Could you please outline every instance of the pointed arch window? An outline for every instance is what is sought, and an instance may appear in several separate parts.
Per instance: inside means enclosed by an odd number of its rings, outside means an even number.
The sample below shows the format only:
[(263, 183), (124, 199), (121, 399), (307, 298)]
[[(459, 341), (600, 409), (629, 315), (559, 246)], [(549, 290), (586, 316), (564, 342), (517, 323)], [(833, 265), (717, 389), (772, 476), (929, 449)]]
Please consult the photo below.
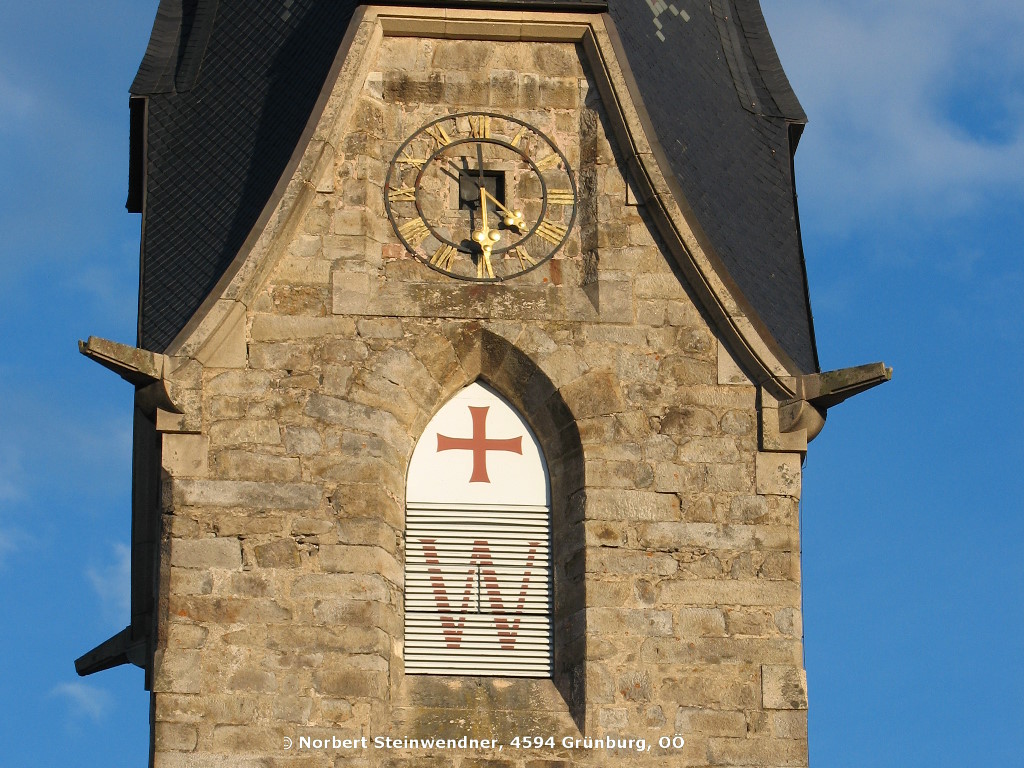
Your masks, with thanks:
[(449, 674), (536, 677), (552, 676), (552, 563), (550, 487), (547, 467), (538, 440), (521, 415), (490, 387), (476, 381), (456, 394), (429, 422), (411, 457), (406, 493), (405, 636), (405, 672), (412, 674)]

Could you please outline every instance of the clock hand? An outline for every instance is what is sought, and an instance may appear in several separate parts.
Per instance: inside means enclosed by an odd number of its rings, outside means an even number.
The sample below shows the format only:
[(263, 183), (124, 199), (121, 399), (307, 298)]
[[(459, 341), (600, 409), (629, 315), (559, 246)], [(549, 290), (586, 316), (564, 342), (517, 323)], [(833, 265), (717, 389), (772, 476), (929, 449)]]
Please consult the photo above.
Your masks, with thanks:
[(487, 222), (487, 207), (486, 198), (488, 194), (483, 186), (480, 185), (481, 227), (473, 233), (473, 238), (481, 247), (481, 258), (478, 264), (478, 277), (482, 277), (485, 268), (489, 278), (493, 278), (494, 274), (490, 258), (493, 246), (501, 239), (501, 233), (497, 230), (489, 229)]
[(507, 226), (514, 226), (518, 228), (522, 228), (524, 224), (523, 213), (521, 210), (510, 210), (499, 201), (496, 197), (492, 195), (485, 189), (481, 186), (482, 197), (490, 199), (499, 208), (506, 214), (502, 222)]

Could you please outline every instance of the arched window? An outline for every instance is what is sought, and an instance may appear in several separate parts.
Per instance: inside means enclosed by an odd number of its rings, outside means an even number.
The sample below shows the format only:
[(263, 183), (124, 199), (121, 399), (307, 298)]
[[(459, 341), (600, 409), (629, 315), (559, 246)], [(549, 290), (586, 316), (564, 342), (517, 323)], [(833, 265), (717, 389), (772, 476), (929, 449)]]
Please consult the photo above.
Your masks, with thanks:
[(547, 468), (538, 441), (522, 417), (505, 399), (483, 383), (475, 382), (457, 393), (429, 422), (414, 451), (409, 468), (406, 499), (405, 632), (405, 669), (407, 673), (550, 677), (552, 668), (552, 578), (550, 494)]

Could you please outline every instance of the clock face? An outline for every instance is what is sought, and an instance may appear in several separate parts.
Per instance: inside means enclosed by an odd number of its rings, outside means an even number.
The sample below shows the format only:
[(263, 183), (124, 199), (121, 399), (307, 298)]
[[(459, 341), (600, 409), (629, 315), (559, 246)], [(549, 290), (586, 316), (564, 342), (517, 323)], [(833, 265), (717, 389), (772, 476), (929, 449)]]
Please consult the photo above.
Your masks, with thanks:
[(476, 112), (447, 115), (423, 126), (403, 143), (390, 164), (384, 188), (385, 208), (396, 233), (409, 252), (435, 270), (460, 279), (485, 282), (502, 281), (534, 269), (552, 257), (566, 243), (576, 216), (577, 187), (565, 156), (545, 134), (522, 120), (491, 113)]

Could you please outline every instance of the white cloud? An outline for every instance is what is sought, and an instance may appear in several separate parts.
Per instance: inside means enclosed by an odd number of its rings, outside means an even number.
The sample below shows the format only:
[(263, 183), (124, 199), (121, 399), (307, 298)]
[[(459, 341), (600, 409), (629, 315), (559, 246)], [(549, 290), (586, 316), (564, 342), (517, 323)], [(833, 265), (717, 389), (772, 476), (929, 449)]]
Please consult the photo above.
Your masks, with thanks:
[(126, 622), (130, 614), (130, 577), (131, 557), (130, 548), (123, 544), (118, 543), (113, 545), (113, 562), (97, 568), (89, 567), (86, 572), (87, 577), (103, 603), (104, 611), (110, 618)]
[(51, 691), (51, 696), (58, 696), (67, 699), (76, 715), (85, 716), (97, 722), (103, 718), (111, 703), (111, 697), (108, 692), (81, 682), (76, 681), (57, 685)]
[(1020, 194), (1024, 179), (1024, 59), (1019, 41), (1024, 35), (1024, 5), (1003, 0), (983, 0), (968, 4), (946, 0), (905, 0), (897, 4), (872, 1), (766, 0), (763, 7), (785, 69), (811, 120), (797, 156), (801, 199), (828, 201), (825, 210), (834, 228), (847, 229), (878, 215), (942, 218), (970, 211), (993, 195)]

